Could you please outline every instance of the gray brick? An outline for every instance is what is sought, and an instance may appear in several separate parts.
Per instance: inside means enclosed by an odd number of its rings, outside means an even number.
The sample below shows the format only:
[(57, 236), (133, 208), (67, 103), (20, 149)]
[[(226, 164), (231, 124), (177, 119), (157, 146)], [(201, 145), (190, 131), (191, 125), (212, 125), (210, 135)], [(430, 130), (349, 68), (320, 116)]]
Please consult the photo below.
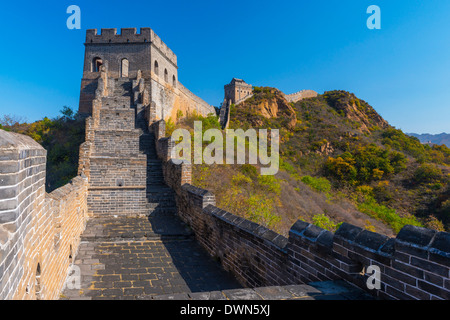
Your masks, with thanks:
[(436, 231), (424, 228), (414, 226), (410, 225), (406, 225), (401, 229), (396, 238), (398, 240), (420, 246), (428, 246), (436, 233)]

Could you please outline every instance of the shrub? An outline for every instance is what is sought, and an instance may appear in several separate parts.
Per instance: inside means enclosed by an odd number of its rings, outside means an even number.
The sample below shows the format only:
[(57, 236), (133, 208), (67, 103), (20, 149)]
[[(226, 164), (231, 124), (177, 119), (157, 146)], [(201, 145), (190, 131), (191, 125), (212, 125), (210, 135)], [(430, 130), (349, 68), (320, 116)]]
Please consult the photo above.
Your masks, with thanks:
[(250, 164), (243, 164), (240, 168), (242, 173), (247, 176), (253, 179), (254, 178), (258, 176), (257, 168), (254, 166)]
[(443, 223), (434, 216), (430, 216), (426, 219), (425, 223), (426, 227), (435, 230), (445, 232), (445, 229)]
[(415, 217), (411, 215), (407, 215), (402, 217), (398, 215), (395, 209), (390, 209), (383, 205), (378, 204), (374, 198), (370, 197), (366, 197), (365, 201), (357, 205), (358, 209), (362, 212), (367, 214), (372, 217), (380, 220), (386, 223), (397, 233), (401, 230), (402, 227), (406, 225), (423, 226)]
[(260, 185), (264, 187), (269, 191), (273, 192), (278, 195), (282, 194), (281, 193), (281, 186), (280, 184), (274, 176), (270, 175), (260, 175), (262, 176), (258, 176), (258, 181)]
[(357, 181), (358, 171), (354, 165), (354, 160), (351, 158), (336, 157), (338, 158), (329, 157), (326, 162), (325, 167), (327, 174), (335, 177), (340, 181), (347, 181), (354, 185)]
[(263, 195), (254, 195), (249, 197), (247, 201), (249, 207), (248, 208), (247, 214), (251, 220), (266, 227), (271, 228), (275, 226), (281, 219), (280, 217), (273, 213), (273, 200), (270, 198)]
[(397, 152), (392, 152), (388, 150), (381, 148), (374, 144), (356, 147), (351, 152), (347, 151), (339, 157), (335, 158), (329, 157), (325, 165), (325, 169), (328, 175), (334, 176), (337, 180), (350, 182), (350, 184), (357, 184), (370, 182), (374, 180), (380, 180), (394, 173), (399, 173), (406, 169), (407, 160), (405, 156)]
[(280, 159), (280, 169), (281, 169), (291, 174), (297, 173), (297, 169), (294, 166), (287, 162), (282, 159)]
[(166, 121), (165, 128), (166, 132), (165, 130), (166, 137), (170, 137), (175, 129), (176, 129), (176, 125), (175, 124), (172, 120), (173, 119), (170, 119)]
[(232, 180), (233, 184), (238, 185), (248, 184), (252, 183), (252, 180), (248, 177), (241, 173), (238, 173), (232, 177)]
[(323, 229), (325, 229), (334, 232), (337, 230), (342, 223), (336, 223), (334, 222), (328, 217), (324, 214), (317, 214), (313, 216), (312, 221), (313, 219), (313, 224)]
[(441, 170), (434, 165), (432, 164), (424, 163), (417, 168), (414, 173), (414, 180), (419, 183), (424, 183), (433, 182), (439, 179), (442, 175)]
[(373, 188), (370, 186), (365, 185), (361, 185), (356, 188), (356, 192), (359, 194), (366, 196), (372, 196), (373, 194)]
[(328, 179), (327, 179), (323, 177), (319, 177), (317, 178), (306, 175), (301, 178), (302, 182), (308, 185), (315, 190), (321, 192), (328, 193), (331, 189), (331, 184)]

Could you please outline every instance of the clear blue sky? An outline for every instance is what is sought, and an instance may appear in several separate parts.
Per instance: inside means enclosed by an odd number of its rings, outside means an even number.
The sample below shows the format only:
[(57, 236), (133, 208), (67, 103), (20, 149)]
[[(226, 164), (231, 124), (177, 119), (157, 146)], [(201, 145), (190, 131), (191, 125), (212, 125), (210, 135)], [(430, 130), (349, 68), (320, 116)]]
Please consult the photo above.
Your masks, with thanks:
[[(304, 89), (311, 89), (320, 92), (337, 89), (348, 90), (369, 103), (390, 123), (406, 132), (429, 133), (450, 132), (450, 0), (367, 1), (363, 0), (269, 1), (215, 1), (178, 0), (168, 1), (99, 1), (60, 0), (56, 1), (8, 1), (1, 4), (0, 97), (0, 114), (15, 114), (25, 116), (29, 121), (56, 116), (65, 104), (77, 110), (84, 52), (85, 29), (96, 28), (151, 27), (178, 56), (179, 78), (184, 85), (209, 103), (217, 106), (223, 98), (223, 86), (234, 77), (239, 77), (254, 85), (276, 87), (286, 93), (291, 93)], [(70, 30), (66, 28), (67, 6), (75, 4), (81, 8), (81, 30)], [(370, 30), (366, 27), (367, 7), (374, 4), (381, 8), (381, 30)]]

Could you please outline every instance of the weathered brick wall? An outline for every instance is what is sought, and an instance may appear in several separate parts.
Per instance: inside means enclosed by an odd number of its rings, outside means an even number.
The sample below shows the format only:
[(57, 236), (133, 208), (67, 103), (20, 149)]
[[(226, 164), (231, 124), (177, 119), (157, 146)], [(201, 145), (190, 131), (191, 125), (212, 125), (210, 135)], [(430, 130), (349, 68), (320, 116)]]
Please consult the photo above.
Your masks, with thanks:
[(127, 158), (119, 159), (121, 158), (95, 157), (91, 157), (90, 161), (92, 168), (90, 172), (90, 185), (93, 187), (128, 187), (135, 186), (144, 187), (146, 184), (146, 169), (147, 162), (145, 157)]
[(88, 204), (89, 213), (93, 215), (110, 215), (133, 216), (141, 216), (146, 215), (147, 211), (146, 206), (147, 202), (146, 197), (146, 186), (124, 187), (89, 187)]
[(180, 83), (178, 83), (177, 87), (179, 91), (180, 103), (179, 109), (184, 111), (184, 116), (188, 113), (192, 114), (192, 113), (196, 112), (196, 113), (201, 115), (206, 116), (211, 113), (215, 114), (216, 112), (214, 107), (210, 105), (202, 99), (194, 94), (184, 86)]
[(101, 111), (100, 120), (101, 118), (100, 124), (103, 129), (113, 131), (118, 130), (118, 131), (122, 130), (126, 130), (130, 129), (130, 125), (134, 126), (134, 109), (117, 110), (113, 110), (103, 109)]
[(139, 138), (140, 134), (137, 129), (132, 131), (128, 130), (107, 131), (98, 129), (95, 133), (95, 137), (93, 140), (94, 147), (93, 154), (98, 155), (131, 155), (133, 154), (137, 156), (139, 153)]
[[(87, 216), (87, 180), (78, 176), (70, 183), (48, 194), (45, 193), (45, 179), (46, 151), (38, 144), (28, 137), (0, 130), (0, 299), (57, 299), (67, 276), (70, 261), (69, 256), (73, 259), (77, 250), (81, 233), (84, 228)], [(40, 274), (37, 274), (39, 264)]]
[[(193, 230), (199, 243), (214, 257), (220, 260), (225, 269), (233, 273), (242, 284), (249, 287), (294, 284), (298, 284), (319, 281), (343, 279), (382, 299), (450, 299), (450, 234), (412, 226), (405, 226), (394, 239), (345, 223), (334, 233), (300, 220), (295, 223), (290, 230), (288, 239), (264, 227), (215, 207), (215, 196), (208, 191), (191, 185), (191, 165), (184, 163), (176, 164), (170, 159), (163, 158), (168, 152), (161, 152), (165, 182), (175, 190), (179, 215)], [(372, 274), (366, 270), (371, 266), (379, 267), (380, 289), (370, 290), (366, 284)], [(164, 135), (164, 122), (154, 125), (156, 139)], [(166, 144), (162, 137), (157, 142), (161, 148)]]
[(367, 282), (368, 276), (365, 272), (369, 266), (376, 266), (380, 268), (381, 289), (377, 290), (368, 290), (375, 296), (385, 299), (450, 299), (449, 269), (450, 265), (450, 234), (412, 226), (405, 226), (399, 233), (396, 238), (391, 238), (359, 228), (349, 224), (343, 224), (335, 234), (300, 221), (292, 227), (289, 235), (288, 254), (290, 258), (290, 269), (295, 277), (299, 277), (303, 282), (334, 279), (344, 279), (367, 290)]
[[(147, 210), (146, 205), (146, 180), (147, 156), (141, 152), (142, 132), (136, 128), (136, 111), (131, 105), (131, 97), (123, 94), (132, 92), (133, 88), (131, 82), (129, 86), (130, 92), (125, 92), (120, 89), (118, 93), (114, 93), (114, 87), (118, 85), (116, 79), (108, 79), (107, 83), (109, 88), (105, 91), (105, 81), (100, 83), (93, 104), (92, 115), (86, 119), (86, 142), (80, 146), (79, 173), (85, 175), (89, 182), (87, 203), (89, 215), (145, 215)], [(102, 69), (102, 76), (108, 74), (108, 68), (106, 67)]]

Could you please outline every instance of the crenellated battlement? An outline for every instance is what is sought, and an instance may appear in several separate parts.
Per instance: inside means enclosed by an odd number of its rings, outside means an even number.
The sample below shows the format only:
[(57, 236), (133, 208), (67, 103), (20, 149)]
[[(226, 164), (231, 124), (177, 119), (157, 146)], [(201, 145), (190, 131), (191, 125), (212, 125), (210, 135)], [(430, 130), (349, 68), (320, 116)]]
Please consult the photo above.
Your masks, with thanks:
[(140, 33), (137, 32), (137, 28), (121, 28), (120, 35), (117, 31), (117, 28), (102, 28), (99, 35), (97, 29), (88, 29), (86, 32), (86, 40), (85, 45), (94, 44), (121, 44), (130, 43), (134, 44), (139, 43), (150, 43), (163, 53), (172, 63), (177, 64), (177, 57), (174, 53), (161, 39), (151, 28), (140, 28)]
[(174, 53), (151, 28), (104, 28), (100, 29), (86, 29), (85, 53), (84, 57), (83, 74), (80, 93), (79, 113), (88, 115), (92, 114), (92, 105), (97, 85), (97, 80), (100, 75), (100, 68), (107, 66), (107, 77), (114, 79), (137, 79), (140, 71), (139, 77), (145, 79), (145, 89), (147, 93), (146, 105), (155, 102), (155, 115), (158, 119), (171, 117), (175, 121), (177, 113), (187, 114), (193, 112), (206, 115), (215, 112), (214, 108), (185, 88), (179, 80), (177, 57)]
[(294, 93), (290, 94), (286, 94), (284, 95), (287, 101), (290, 102), (296, 102), (306, 98), (310, 98), (317, 97), (318, 93), (312, 90), (301, 90), (301, 91)]

